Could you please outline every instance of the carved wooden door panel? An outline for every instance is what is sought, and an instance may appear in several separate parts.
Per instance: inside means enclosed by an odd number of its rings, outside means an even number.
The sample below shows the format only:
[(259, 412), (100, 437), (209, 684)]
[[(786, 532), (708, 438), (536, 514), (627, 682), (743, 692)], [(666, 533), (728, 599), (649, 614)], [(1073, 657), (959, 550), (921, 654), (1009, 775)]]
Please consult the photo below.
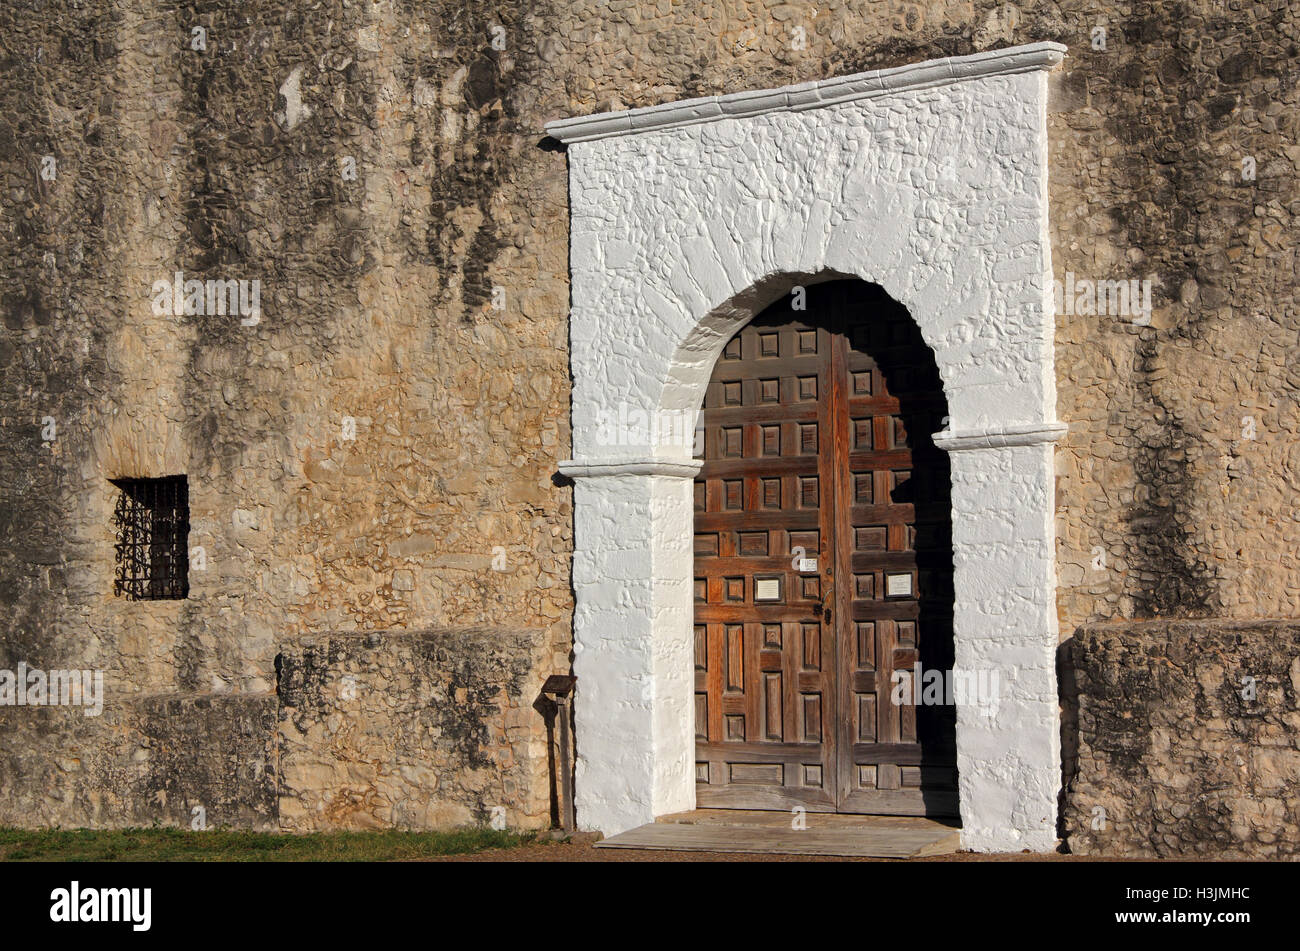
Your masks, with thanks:
[[(950, 814), (956, 810), (952, 712), (890, 703), (894, 668), (951, 667), (951, 565), (947, 459), (928, 442), (946, 410), (933, 361), (905, 310), (867, 284), (836, 282), (807, 289), (807, 311), (792, 311), (789, 299), (778, 302), (740, 331), (724, 348), (707, 389), (702, 416), (705, 462), (695, 485), (695, 584), (697, 796), (698, 806), (903, 814)], [(923, 474), (918, 476), (907, 429), (923, 434), (916, 442)]]
[(926, 670), (946, 676), (952, 667), (952, 569), (950, 475), (947, 454), (933, 445), (932, 434), (944, 428), (947, 408), (934, 359), (907, 310), (880, 292), (861, 285), (839, 285), (842, 295), (832, 301), (839, 318), (832, 353), (837, 448), (836, 535), (837, 693), (839, 756), (837, 807), (842, 812), (909, 815), (956, 815), (955, 707), (946, 702), (936, 705), (893, 702), (895, 670), (913, 675), (903, 684), (908, 701), (917, 699), (911, 681), (924, 682)]
[[(831, 513), (825, 491), (833, 461), (831, 444), (822, 436), (830, 429), (831, 332), (804, 324), (779, 304), (747, 325), (724, 348), (706, 392), (703, 414), (705, 464), (695, 484), (697, 804), (701, 806), (786, 809), (799, 804), (817, 812), (835, 810), (837, 736), (833, 726), (835, 643), (826, 630), (830, 605), (823, 603), (822, 574), (830, 549)], [(800, 551), (817, 566), (802, 573), (791, 563)]]

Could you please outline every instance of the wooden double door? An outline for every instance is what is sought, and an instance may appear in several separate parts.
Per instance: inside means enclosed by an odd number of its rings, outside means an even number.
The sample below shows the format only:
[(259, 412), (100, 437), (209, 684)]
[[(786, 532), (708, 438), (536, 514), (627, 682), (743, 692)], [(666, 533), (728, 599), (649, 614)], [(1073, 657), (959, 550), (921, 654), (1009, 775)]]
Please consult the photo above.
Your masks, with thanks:
[(717, 362), (703, 405), (704, 465), (695, 483), (695, 662), (697, 803), (700, 808), (791, 809), (901, 815), (956, 815), (955, 713), (951, 706), (915, 704), (896, 700), (894, 671), (952, 670), (952, 571), (949, 461), (929, 438), (942, 427), (947, 410), (933, 357), (907, 311), (874, 286), (855, 280), (810, 286), (802, 303), (792, 295), (775, 304), (735, 335)]

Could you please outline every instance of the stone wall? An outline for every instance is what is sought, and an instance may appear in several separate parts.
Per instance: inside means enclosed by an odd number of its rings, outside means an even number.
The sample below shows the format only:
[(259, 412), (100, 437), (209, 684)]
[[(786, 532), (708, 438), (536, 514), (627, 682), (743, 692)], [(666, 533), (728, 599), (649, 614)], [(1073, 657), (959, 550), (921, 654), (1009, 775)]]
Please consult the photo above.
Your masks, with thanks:
[(542, 828), (551, 822), (548, 734), (544, 715), (533, 707), (541, 685), (531, 676), (548, 655), (546, 632), (534, 630), (454, 629), (321, 635), (286, 644), (276, 658), (276, 691), (262, 694), (165, 694), (110, 700), (98, 717), (72, 707), (0, 707), (0, 825), (122, 827), (160, 825), (190, 828), (199, 816), (206, 825), (288, 831), (385, 827), (423, 829), (501, 823), (510, 828)]
[(1061, 647), (1062, 691), (1065, 704), (1063, 828), (1071, 852), (1093, 855), (1207, 858), (1298, 858), (1300, 850), (1300, 621), (1210, 622), (1200, 620), (1089, 624)]
[(23, 827), (85, 827), (116, 828), (160, 825), (187, 828), (198, 818), (210, 825), (272, 830), (276, 828), (276, 697), (272, 694), (213, 695), (171, 693), (130, 698), (106, 703), (100, 717), (88, 716), (77, 707), (0, 707), (0, 824)]
[(543, 828), (551, 822), (547, 739), (542, 714), (533, 708), (542, 684), (531, 676), (546, 653), (544, 632), (472, 629), (425, 632), (356, 633), (306, 639), (286, 647), (280, 658), (278, 735), (281, 828), (292, 832), (338, 828), (445, 828), (503, 822), (511, 828)]

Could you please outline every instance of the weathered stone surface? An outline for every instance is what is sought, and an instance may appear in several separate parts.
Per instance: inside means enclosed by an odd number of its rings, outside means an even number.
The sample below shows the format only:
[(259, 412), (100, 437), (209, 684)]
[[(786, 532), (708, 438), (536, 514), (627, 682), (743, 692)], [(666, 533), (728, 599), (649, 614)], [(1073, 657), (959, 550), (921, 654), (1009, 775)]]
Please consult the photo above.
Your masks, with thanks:
[(0, 707), (0, 824), (17, 826), (118, 827), (162, 825), (190, 828), (197, 818), (208, 824), (271, 830), (277, 828), (277, 788), (275, 734), (277, 701), (274, 695), (172, 694), (135, 697), (106, 705), (100, 717), (87, 717), (79, 707)]
[(305, 638), (285, 648), (279, 659), (279, 818), (284, 830), (304, 831), (334, 828), (442, 828), (502, 821), (511, 828), (541, 828), (550, 822), (547, 739), (541, 714), (532, 706), (541, 691), (532, 674), (547, 653), (544, 632), (455, 629), (424, 632), (354, 633)]
[(1063, 823), (1067, 844), (1075, 853), (1132, 856), (1218, 858), (1300, 858), (1300, 625), (1299, 621), (1167, 621), (1087, 624), (1062, 646), (1065, 770)]
[(0, 707), (0, 824), (122, 827), (159, 824), (191, 827), (199, 807), (206, 825), (296, 831), (336, 828), (444, 828), (500, 821), (512, 828), (544, 828), (551, 820), (546, 722), (534, 705), (540, 686), (531, 675), (549, 654), (544, 631), (481, 629), (348, 633), (308, 637), (283, 646), (276, 659), (277, 689), (269, 694), (162, 694), (110, 700), (97, 718), (76, 707)]

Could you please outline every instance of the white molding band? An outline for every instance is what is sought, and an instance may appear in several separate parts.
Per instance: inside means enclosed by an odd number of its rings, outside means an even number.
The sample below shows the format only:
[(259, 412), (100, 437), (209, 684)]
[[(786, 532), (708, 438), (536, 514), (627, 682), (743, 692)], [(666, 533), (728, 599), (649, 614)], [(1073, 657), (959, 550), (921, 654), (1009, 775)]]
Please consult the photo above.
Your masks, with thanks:
[(995, 713), (959, 704), (956, 734), (963, 847), (987, 852), (1054, 849), (1060, 772), (1053, 443), (1066, 429), (1055, 414), (1054, 321), (1047, 202), (1047, 71), (1062, 61), (1063, 46), (1041, 43), (779, 89), (743, 93), (550, 123), (546, 131), (569, 144), (572, 456), (559, 470), (575, 478), (573, 580), (577, 819), (582, 828), (614, 834), (695, 805), (693, 479), (701, 464), (675, 445), (656, 449), (655, 432), (692, 426), (720, 351), (738, 329), (793, 287), (853, 277), (878, 285), (909, 311), (935, 356), (951, 419), (935, 443), (951, 452), (954, 656), (957, 669), (997, 671), (1000, 687)]
[(1068, 425), (1060, 422), (1028, 426), (1013, 426), (1000, 429), (970, 430), (959, 432), (943, 431), (932, 436), (935, 446), (950, 452), (969, 450), (1027, 446), (1054, 443), (1068, 432)]
[(779, 112), (794, 112), (923, 89), (976, 78), (1054, 68), (1061, 63), (1068, 48), (1058, 43), (1044, 42), (942, 59), (776, 88), (692, 99), (623, 111), (602, 113), (554, 121), (544, 126), (547, 133), (565, 144), (628, 134), (664, 130), (729, 118), (744, 118)]
[(609, 476), (647, 475), (693, 479), (701, 469), (704, 460), (698, 459), (679, 461), (639, 457), (638, 458), (614, 459), (565, 460), (559, 463), (558, 469), (561, 474), (571, 478), (587, 478)]

